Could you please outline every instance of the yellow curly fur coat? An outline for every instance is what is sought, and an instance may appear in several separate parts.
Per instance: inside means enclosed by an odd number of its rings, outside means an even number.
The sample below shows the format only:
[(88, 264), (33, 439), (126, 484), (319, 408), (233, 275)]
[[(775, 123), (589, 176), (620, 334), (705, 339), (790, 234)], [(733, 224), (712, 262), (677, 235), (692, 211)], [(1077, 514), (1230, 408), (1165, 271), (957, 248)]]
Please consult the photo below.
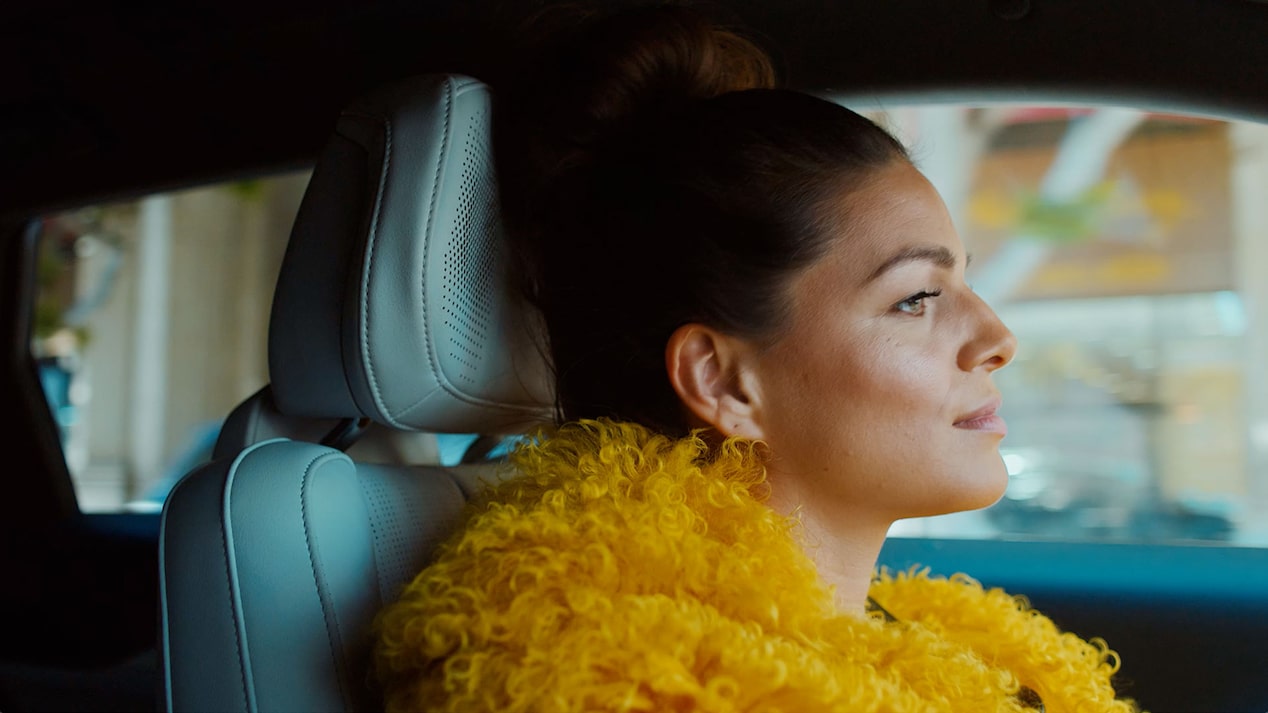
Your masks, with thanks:
[(753, 444), (731, 439), (711, 456), (700, 439), (670, 440), (629, 424), (584, 420), (520, 446), (511, 460), (521, 474), (495, 486), (469, 509), (467, 524), (377, 620), (376, 666), (390, 710), (469, 711), (921, 711), (1029, 711), (1016, 694), (1024, 684), (1039, 694), (1048, 711), (1133, 711), (1131, 701), (1116, 700), (1110, 681), (1118, 659), (1101, 641), (1082, 641), (1002, 590), (987, 590), (967, 577), (938, 578), (919, 571), (879, 574), (870, 594), (900, 621), (842, 614), (799, 543), (797, 522), (764, 506), (764, 469)]

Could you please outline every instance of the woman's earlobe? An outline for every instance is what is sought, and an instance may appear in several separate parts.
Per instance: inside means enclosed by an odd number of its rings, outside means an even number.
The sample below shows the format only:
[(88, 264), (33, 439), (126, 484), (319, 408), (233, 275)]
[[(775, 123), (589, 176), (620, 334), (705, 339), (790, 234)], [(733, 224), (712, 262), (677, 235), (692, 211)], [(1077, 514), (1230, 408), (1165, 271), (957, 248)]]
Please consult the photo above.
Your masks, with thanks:
[(688, 324), (676, 329), (667, 342), (665, 354), (667, 372), (672, 386), (692, 419), (711, 427), (723, 435), (762, 438), (761, 430), (756, 420), (756, 407), (751, 380), (744, 372), (746, 353), (742, 342), (699, 324)]

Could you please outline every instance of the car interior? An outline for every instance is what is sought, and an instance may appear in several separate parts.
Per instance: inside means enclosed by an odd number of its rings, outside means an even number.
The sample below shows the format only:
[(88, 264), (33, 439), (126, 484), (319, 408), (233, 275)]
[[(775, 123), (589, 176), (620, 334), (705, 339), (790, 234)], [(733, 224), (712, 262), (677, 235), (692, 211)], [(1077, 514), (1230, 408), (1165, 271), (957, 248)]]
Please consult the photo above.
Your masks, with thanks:
[[(507, 288), (489, 133), (492, 81), (514, 40), (511, 19), (552, 2), (331, 2), (289, 7), (227, 3), (178, 9), (154, 4), (69, 11), (55, 4), (0, 9), (0, 50), (16, 79), (0, 90), (0, 235), (4, 241), (0, 326), (6, 345), (0, 399), (18, 411), (0, 437), (10, 458), (1, 499), (0, 710), (372, 710), (379, 707), (369, 669), (371, 618), (423, 565), (484, 481), (503, 476), (494, 446), (552, 417), (552, 398), (533, 319)], [(266, 326), (267, 383), (252, 384), (215, 416), (214, 436), (189, 464), (182, 462), (151, 509), (87, 510), (65, 434), (31, 345), (37, 327), (41, 240), (60, 211), (230, 180), (241, 182), (296, 169), (308, 172), (269, 293), (249, 317)], [(985, 1), (975, 3), (718, 0), (710, 6), (772, 48), (788, 84), (852, 106), (896, 113), (904, 106), (957, 104), (1128, 107), (1156, 114), (1268, 124), (1268, 4), (1257, 0)], [(1268, 711), (1268, 542), (1243, 545), (1200, 538), (1147, 540), (892, 535), (881, 555), (882, 566), (962, 573), (1020, 595), (1071, 632), (1106, 639), (1122, 659), (1119, 690), (1152, 711)], [(458, 457), (436, 458), (437, 438), (465, 435)], [(193, 325), (190, 331), (218, 335), (216, 324)]]
[(491, 95), (487, 86), (470, 77), (436, 75), (394, 85), (348, 108), (314, 170), (279, 277), (270, 329), (271, 398), (254, 397), (237, 410), (255, 422), (300, 424), (311, 418), (336, 422), (329, 435), (315, 442), (287, 438), (285, 429), (230, 429), (224, 433), (247, 438), (216, 446), (227, 454), (180, 481), (166, 501), (160, 543), (162, 650), (168, 708), (175, 710), (362, 710), (376, 707), (369, 669), (370, 620), (427, 561), (431, 550), (451, 529), (483, 476), (497, 477), (487, 466), (417, 467), (351, 461), (342, 451), (356, 439), (348, 430), (367, 420), (399, 428), (446, 432), (513, 433), (550, 419), (544, 365), (516, 309), (504, 274), (490, 144)]

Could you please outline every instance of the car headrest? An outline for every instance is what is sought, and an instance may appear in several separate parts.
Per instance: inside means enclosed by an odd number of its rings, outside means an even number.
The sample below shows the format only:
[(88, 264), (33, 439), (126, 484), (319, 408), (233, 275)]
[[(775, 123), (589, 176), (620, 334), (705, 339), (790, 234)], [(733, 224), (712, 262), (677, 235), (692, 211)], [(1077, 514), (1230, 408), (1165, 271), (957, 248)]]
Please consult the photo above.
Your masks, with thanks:
[(346, 109), (314, 169), (291, 234), (275, 292), (269, 328), (269, 368), (273, 400), (284, 415), (314, 418), (367, 418), (394, 428), (457, 433), (513, 433), (551, 418), (550, 382), (537, 335), (538, 318), (509, 290), (490, 138), (492, 101), (489, 88), (471, 77), (431, 74), (383, 88)]

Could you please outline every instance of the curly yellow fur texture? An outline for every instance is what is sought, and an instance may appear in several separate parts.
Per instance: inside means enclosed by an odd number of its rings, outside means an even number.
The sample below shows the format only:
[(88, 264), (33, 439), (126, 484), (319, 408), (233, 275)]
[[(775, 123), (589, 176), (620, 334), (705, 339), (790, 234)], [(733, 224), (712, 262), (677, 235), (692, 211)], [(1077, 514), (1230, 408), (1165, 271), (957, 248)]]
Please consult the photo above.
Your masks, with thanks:
[(493, 486), (469, 509), (466, 524), (376, 621), (375, 664), (391, 711), (754, 711), (795, 713), (809, 711), (1029, 711), (1015, 695), (1024, 684), (1038, 693), (1049, 711), (1134, 711), (1131, 701), (1116, 700), (1110, 681), (1119, 661), (1103, 642), (1065, 633), (1021, 600), (960, 575), (946, 579), (922, 571), (880, 572), (870, 593), (900, 620), (896, 623), (841, 613), (800, 543), (798, 523), (763, 504), (767, 489), (759, 444), (734, 439), (711, 451), (700, 438), (673, 440), (626, 423), (582, 420), (526, 442), (511, 455), (518, 475)]

